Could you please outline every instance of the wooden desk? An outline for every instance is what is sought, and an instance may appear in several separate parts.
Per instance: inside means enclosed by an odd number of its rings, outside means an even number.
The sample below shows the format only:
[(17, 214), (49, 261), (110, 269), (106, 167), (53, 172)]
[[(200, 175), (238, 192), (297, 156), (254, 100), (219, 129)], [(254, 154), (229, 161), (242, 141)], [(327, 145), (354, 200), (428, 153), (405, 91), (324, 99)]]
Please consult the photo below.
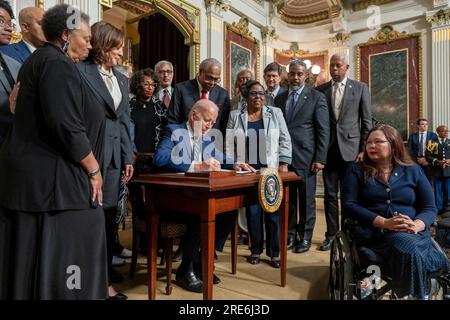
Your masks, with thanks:
[[(156, 288), (157, 232), (158, 220), (158, 212), (173, 211), (200, 216), (202, 278), (203, 278), (203, 298), (209, 300), (213, 299), (213, 274), (215, 227), (215, 220), (216, 214), (232, 211), (258, 202), (257, 191), (260, 173), (240, 174), (236, 176), (212, 177), (198, 177), (186, 176), (182, 173), (174, 174), (144, 174), (137, 177), (131, 182), (145, 186), (145, 204), (148, 215), (148, 244), (147, 248), (148, 270), (148, 296), (150, 300), (155, 300)], [(280, 173), (284, 187), (284, 197), (279, 212), (280, 236), (280, 261), (281, 283), (282, 288), (286, 285), (287, 246), (288, 208), (289, 204), (289, 185), (301, 179), (293, 172)], [(231, 272), (236, 273), (236, 266), (234, 262)]]

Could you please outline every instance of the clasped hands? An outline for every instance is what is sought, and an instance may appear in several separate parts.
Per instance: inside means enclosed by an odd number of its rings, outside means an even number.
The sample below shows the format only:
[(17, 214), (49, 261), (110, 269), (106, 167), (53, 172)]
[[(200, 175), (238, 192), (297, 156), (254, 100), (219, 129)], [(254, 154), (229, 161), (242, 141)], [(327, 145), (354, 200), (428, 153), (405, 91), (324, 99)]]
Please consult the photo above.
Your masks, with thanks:
[(424, 222), (419, 219), (413, 220), (408, 216), (399, 213), (399, 214), (391, 218), (385, 218), (383, 221), (382, 228), (392, 231), (399, 232), (405, 232), (415, 234), (424, 230), (426, 226), (425, 226)]

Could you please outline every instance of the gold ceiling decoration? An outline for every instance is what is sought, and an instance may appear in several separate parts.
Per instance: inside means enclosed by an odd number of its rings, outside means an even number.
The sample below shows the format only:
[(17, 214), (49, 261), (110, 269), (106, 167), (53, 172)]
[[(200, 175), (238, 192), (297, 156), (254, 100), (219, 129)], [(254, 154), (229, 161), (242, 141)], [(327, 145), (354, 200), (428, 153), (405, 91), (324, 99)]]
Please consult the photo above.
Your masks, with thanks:
[(329, 39), (333, 44), (338, 45), (343, 45), (347, 43), (350, 37), (350, 33), (346, 32), (339, 32), (333, 37)]
[(330, 13), (329, 10), (326, 10), (307, 15), (299, 16), (292, 16), (286, 13), (285, 9), (284, 8), (278, 11), (282, 20), (288, 23), (293, 24), (300, 25), (305, 24), (312, 23), (328, 19), (330, 17)]
[(410, 35), (404, 31), (402, 32), (395, 31), (392, 25), (386, 25), (382, 27), (380, 31), (378, 31), (377, 35), (374, 37), (369, 38), (368, 43), (388, 42), (391, 41), (403, 38), (409, 37)]
[(358, 11), (367, 9), (370, 5), (381, 5), (396, 1), (397, 0), (363, 0), (365, 1), (361, 1), (353, 3), (352, 6), (353, 11)]
[(232, 24), (233, 27), (235, 28), (236, 32), (242, 36), (247, 37), (253, 37), (252, 34), (249, 29), (249, 21), (247, 17), (242, 17), (239, 21), (238, 23), (234, 22)]

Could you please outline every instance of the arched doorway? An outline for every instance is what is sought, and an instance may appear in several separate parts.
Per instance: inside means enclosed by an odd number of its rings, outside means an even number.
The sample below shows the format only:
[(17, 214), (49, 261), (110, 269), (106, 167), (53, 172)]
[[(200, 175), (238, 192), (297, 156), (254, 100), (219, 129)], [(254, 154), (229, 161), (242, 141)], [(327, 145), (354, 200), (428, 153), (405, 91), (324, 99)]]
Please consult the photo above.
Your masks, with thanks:
[(192, 78), (197, 72), (200, 61), (200, 10), (185, 0), (111, 0), (112, 5), (104, 6), (102, 16), (104, 20), (109, 22), (121, 29), (127, 34), (127, 44), (125, 50), (125, 57), (128, 61), (132, 60), (134, 66), (138, 68), (153, 67), (158, 60), (168, 60), (174, 63), (175, 71), (174, 82)]
[(158, 12), (142, 19), (138, 21), (138, 32), (140, 36), (139, 51), (139, 56), (134, 58), (140, 70), (148, 67), (153, 68), (156, 63), (161, 60), (167, 60), (171, 61), (174, 67), (174, 83), (180, 82), (189, 79), (189, 46), (185, 45), (184, 37), (174, 24), (162, 14)]

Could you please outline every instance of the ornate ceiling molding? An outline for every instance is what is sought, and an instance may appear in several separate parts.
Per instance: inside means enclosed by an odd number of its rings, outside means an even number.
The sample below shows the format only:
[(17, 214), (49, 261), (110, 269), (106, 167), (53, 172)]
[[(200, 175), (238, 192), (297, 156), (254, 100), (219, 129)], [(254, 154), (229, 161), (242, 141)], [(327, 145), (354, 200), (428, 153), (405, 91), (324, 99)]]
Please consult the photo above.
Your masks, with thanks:
[(395, 31), (392, 25), (385, 25), (380, 29), (375, 37), (370, 37), (367, 43), (367, 44), (380, 43), (392, 41), (404, 38), (406, 38), (412, 36), (404, 31), (402, 32)]
[(261, 28), (261, 33), (263, 41), (271, 41), (276, 40), (280, 37), (276, 34), (275, 30), (276, 31), (274, 27), (272, 26), (265, 26)]
[(293, 24), (300, 25), (317, 22), (320, 21), (325, 20), (330, 18), (330, 12), (327, 10), (307, 15), (299, 16), (292, 16), (286, 13), (285, 9), (284, 8), (280, 10), (279, 11), (279, 12), (281, 19), (287, 23)]
[(219, 13), (228, 11), (230, 8), (230, 1), (228, 0), (205, 0), (205, 5), (207, 9), (219, 12)]
[(353, 11), (358, 11), (367, 9), (370, 5), (381, 5), (396, 1), (397, 0), (365, 0), (363, 1), (359, 1), (352, 4), (352, 7)]
[(439, 27), (441, 26), (450, 24), (450, 9), (440, 9), (440, 10), (436, 12), (432, 15), (427, 16), (426, 19), (429, 23), (431, 23), (433, 27)]

